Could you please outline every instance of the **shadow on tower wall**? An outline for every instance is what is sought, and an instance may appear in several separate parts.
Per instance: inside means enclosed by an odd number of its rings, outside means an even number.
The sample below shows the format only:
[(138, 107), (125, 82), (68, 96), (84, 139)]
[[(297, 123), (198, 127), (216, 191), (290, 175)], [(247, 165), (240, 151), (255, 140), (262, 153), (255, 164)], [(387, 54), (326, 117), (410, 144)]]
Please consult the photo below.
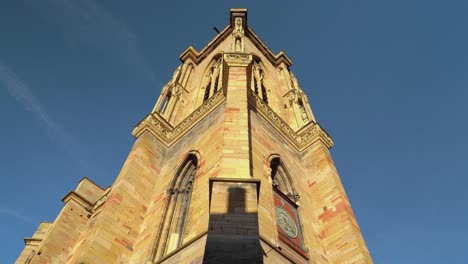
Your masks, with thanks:
[(262, 249), (259, 242), (258, 221), (258, 212), (257, 214), (259, 182), (252, 181), (248, 182), (224, 181), (214, 179), (210, 185), (210, 209), (209, 228), (203, 263), (262, 263)]

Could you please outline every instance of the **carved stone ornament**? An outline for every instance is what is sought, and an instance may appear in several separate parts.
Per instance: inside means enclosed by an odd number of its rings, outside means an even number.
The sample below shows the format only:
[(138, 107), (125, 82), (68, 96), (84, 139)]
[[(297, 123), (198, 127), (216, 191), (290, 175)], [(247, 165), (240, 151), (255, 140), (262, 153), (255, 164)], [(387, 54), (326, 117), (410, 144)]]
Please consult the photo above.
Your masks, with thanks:
[(149, 132), (168, 146), (175, 142), (180, 137), (187, 132), (190, 128), (194, 126), (202, 119), (223, 102), (225, 99), (222, 88), (207, 100), (191, 114), (186, 118), (180, 122), (177, 126), (173, 127), (157, 112), (150, 114), (135, 127), (132, 133), (136, 138), (145, 131)]
[(242, 24), (243, 24), (242, 18), (240, 17), (236, 17), (235, 20), (234, 24), (233, 35), (237, 37), (243, 37), (244, 35), (244, 29)]
[(277, 188), (281, 187), (280, 186), (279, 182), (275, 176), (272, 180), (272, 185)]
[(294, 72), (290, 71), (290, 77), (291, 81), (292, 89), (300, 89), (300, 87), (298, 83), (297, 79), (293, 73)]
[(236, 17), (234, 23), (234, 28), (232, 34), (234, 39), (233, 50), (235, 52), (244, 52), (244, 33), (243, 22), (241, 17)]
[(224, 56), (224, 60), (228, 65), (229, 66), (246, 66), (250, 64), (252, 60), (252, 55), (243, 53), (225, 53)]
[(291, 200), (295, 202), (299, 201), (300, 197), (299, 193), (296, 192), (292, 193), (288, 192), (290, 193), (287, 193), (287, 197), (291, 199)]
[(293, 107), (293, 102), (294, 104), (296, 96), (293, 89), (289, 91), (283, 96), (286, 97), (286, 101), (285, 108), (288, 109)]
[(308, 116), (305, 110), (305, 107), (303, 106), (299, 109), (301, 109), (301, 116), (303, 121), (305, 122), (309, 121), (309, 120)]
[(329, 149), (333, 146), (333, 142), (330, 136), (322, 129), (318, 123), (311, 121), (303, 128), (296, 132), (285, 122), (259, 97), (253, 92), (255, 91), (250, 91), (249, 102), (251, 104), (256, 108), (257, 112), (261, 115), (275, 127), (278, 132), (283, 135), (285, 139), (291, 143), (298, 151), (301, 151), (318, 140), (322, 141)]
[(279, 226), (290, 238), (296, 238), (298, 235), (298, 229), (296, 224), (289, 212), (280, 207), (276, 207), (276, 219)]

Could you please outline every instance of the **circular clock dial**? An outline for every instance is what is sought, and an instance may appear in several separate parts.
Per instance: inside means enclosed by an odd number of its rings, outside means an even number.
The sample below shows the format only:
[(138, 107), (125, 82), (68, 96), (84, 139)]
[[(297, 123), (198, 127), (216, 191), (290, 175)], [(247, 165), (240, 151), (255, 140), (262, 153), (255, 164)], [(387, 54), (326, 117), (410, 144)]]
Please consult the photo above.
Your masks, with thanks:
[(291, 216), (287, 211), (280, 207), (276, 207), (276, 214), (277, 222), (280, 227), (288, 236), (292, 238), (296, 238), (298, 234), (298, 231), (297, 226), (295, 222)]

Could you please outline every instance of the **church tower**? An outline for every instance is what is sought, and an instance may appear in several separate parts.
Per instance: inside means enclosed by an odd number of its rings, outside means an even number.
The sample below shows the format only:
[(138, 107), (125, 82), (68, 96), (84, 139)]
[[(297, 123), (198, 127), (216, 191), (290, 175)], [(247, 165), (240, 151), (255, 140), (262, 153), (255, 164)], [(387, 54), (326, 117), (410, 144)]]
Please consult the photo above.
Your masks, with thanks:
[(133, 130), (135, 142), (116, 180), (110, 187), (103, 189), (85, 177), (77, 187), (63, 198), (64, 207), (53, 223), (42, 222), (33, 237), (25, 239), (26, 246), (16, 263), (214, 263), (373, 263), (330, 154), (333, 141), (316, 120), (307, 99), (291, 69), (292, 62), (284, 52), (274, 54), (248, 25), (247, 9), (231, 9), (230, 22), (201, 52), (190, 46), (179, 57), (181, 62), (162, 91), (152, 110)]

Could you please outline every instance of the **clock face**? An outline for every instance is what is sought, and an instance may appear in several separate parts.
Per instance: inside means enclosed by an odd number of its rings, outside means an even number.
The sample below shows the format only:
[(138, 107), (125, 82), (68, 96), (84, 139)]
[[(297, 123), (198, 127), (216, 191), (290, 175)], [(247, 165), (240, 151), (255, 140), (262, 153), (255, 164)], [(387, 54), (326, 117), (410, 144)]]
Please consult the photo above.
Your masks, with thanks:
[(276, 217), (277, 222), (281, 229), (283, 231), (291, 238), (295, 239), (298, 235), (298, 229), (296, 224), (292, 217), (287, 211), (280, 207), (276, 207)]

